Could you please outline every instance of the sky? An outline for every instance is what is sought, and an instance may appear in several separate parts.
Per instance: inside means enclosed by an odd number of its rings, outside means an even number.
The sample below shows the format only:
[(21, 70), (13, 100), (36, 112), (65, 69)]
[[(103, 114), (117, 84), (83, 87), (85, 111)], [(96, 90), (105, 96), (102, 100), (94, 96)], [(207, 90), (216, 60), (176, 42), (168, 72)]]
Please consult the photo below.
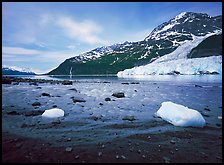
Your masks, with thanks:
[(222, 15), (222, 2), (2, 2), (2, 64), (8, 66), (15, 66), (23, 68), (29, 68), (36, 73), (46, 73), (57, 67), (65, 60), (79, 54), (89, 51), (98, 47), (110, 45), (127, 41), (133, 42), (143, 40), (149, 35), (151, 31), (159, 25), (171, 19), (182, 12), (189, 12), (206, 13), (211, 16)]

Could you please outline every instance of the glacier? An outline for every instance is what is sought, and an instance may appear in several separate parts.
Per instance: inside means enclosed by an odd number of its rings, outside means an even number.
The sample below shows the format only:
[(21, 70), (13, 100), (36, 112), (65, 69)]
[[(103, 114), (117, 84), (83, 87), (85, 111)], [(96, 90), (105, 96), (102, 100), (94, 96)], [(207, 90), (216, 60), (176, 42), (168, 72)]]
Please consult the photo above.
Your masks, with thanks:
[(166, 121), (176, 126), (182, 126), (187, 127), (185, 126), (200, 127), (204, 127), (205, 125), (205, 120), (200, 113), (200, 112), (197, 111), (189, 108), (182, 105), (178, 104), (169, 101), (167, 102), (163, 102), (161, 107), (160, 108), (155, 114), (159, 117), (160, 117)]
[(195, 47), (205, 39), (210, 36), (214, 35), (216, 33), (210, 33), (203, 37), (201, 37), (193, 36), (193, 40), (188, 42), (184, 43), (180, 46), (174, 51), (169, 54), (165, 55), (146, 65), (135, 67), (130, 69), (126, 69), (117, 73), (117, 76), (120, 77), (126, 78), (127, 77), (134, 77), (152, 75), (164, 75), (169, 74), (176, 73), (184, 75), (197, 75), (203, 73), (215, 73), (222, 74), (222, 55), (218, 56), (213, 56), (201, 58), (196, 58), (188, 59), (187, 56), (194, 47)]

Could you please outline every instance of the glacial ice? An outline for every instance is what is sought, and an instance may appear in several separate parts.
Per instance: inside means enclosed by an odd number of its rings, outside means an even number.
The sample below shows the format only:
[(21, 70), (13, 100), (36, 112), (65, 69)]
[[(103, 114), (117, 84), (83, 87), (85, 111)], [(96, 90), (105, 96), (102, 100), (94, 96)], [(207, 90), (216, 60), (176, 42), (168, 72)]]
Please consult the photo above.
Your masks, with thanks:
[(45, 111), (42, 115), (42, 117), (55, 118), (59, 117), (63, 117), (64, 115), (64, 111), (62, 109), (56, 108), (51, 109), (45, 110)]
[(168, 101), (169, 102), (163, 102), (162, 105), (156, 113), (157, 116), (162, 118), (164, 120), (174, 125), (175, 126), (181, 126), (185, 127), (189, 126), (196, 127), (204, 127), (205, 125), (205, 120), (199, 112), (195, 110), (189, 108), (182, 105), (178, 104)]

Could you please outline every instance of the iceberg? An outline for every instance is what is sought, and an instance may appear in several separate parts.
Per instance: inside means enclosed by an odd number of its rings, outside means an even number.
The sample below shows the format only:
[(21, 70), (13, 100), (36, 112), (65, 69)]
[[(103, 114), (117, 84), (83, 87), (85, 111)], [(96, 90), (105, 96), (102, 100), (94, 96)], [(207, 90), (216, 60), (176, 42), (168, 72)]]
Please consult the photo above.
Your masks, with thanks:
[(162, 118), (164, 120), (174, 125), (175, 126), (181, 126), (185, 127), (189, 126), (196, 127), (204, 127), (205, 125), (205, 120), (201, 114), (197, 111), (181, 105), (169, 101), (167, 102), (163, 102), (161, 107), (160, 108), (156, 113), (157, 116)]
[(64, 111), (62, 109), (56, 108), (52, 108), (54, 109), (45, 110), (43, 114), (42, 113), (42, 117), (55, 118), (59, 117), (63, 117), (64, 115)]

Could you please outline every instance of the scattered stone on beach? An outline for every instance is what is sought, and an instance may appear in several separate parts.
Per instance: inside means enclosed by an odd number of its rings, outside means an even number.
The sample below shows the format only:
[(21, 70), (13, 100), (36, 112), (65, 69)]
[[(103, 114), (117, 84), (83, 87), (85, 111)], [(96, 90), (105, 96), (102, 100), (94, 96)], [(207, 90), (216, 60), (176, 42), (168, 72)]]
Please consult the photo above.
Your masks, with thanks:
[(15, 111), (11, 111), (6, 113), (9, 115), (19, 115), (21, 114)]
[(43, 96), (47, 96), (50, 97), (50, 94), (46, 93), (42, 93), (41, 95)]
[(73, 148), (71, 147), (66, 147), (65, 151), (67, 152), (71, 152)]
[(132, 82), (129, 84), (141, 84), (138, 82)]
[(30, 82), (29, 85), (32, 85), (37, 86), (39, 85), (35, 82)]
[(31, 105), (34, 106), (40, 106), (42, 104), (39, 102), (35, 102)]
[(54, 108), (55, 108), (58, 106), (56, 105), (51, 106)]
[(13, 82), (7, 77), (2, 77), (2, 84), (11, 84)]
[(71, 97), (74, 103), (79, 102), (86, 102), (83, 98), (79, 98)]
[(19, 85), (19, 82), (13, 82), (12, 85)]
[(33, 116), (42, 115), (43, 112), (44, 114), (44, 110), (34, 110), (32, 111), (28, 111), (23, 114), (26, 116)]
[(40, 87), (36, 87), (36, 89), (43, 89)]
[(126, 158), (124, 155), (121, 155), (122, 160), (123, 159), (127, 159)]
[(134, 116), (126, 116), (121, 119), (124, 120), (132, 121), (136, 120)]
[(79, 155), (77, 155), (76, 154), (75, 159), (79, 159)]
[(202, 86), (196, 84), (195, 87), (199, 87), (202, 88)]
[(168, 157), (164, 156), (163, 159), (164, 162), (166, 163), (170, 163), (171, 161), (172, 160)]
[(61, 123), (62, 122), (58, 119), (60, 118), (54, 118), (52, 122), (53, 125), (56, 125)]
[(204, 110), (209, 111), (211, 111), (209, 108), (205, 107)]
[(61, 83), (64, 85), (72, 85), (73, 83), (74, 82), (67, 80), (65, 80)]
[(177, 142), (175, 140), (171, 140), (170, 142), (171, 144), (175, 144)]
[(222, 116), (218, 116), (218, 119), (221, 120), (222, 120)]
[(66, 141), (71, 141), (71, 138), (67, 138)]
[(118, 155), (117, 154), (115, 158), (118, 159), (121, 157)]
[(19, 127), (24, 128), (28, 127), (28, 125), (27, 124), (23, 124)]
[(104, 103), (100, 103), (98, 104), (102, 106), (103, 104)]
[(77, 89), (73, 88), (70, 88), (72, 89), (68, 89), (76, 92), (78, 92)]
[(139, 155), (141, 152), (140, 148), (137, 152)]
[(105, 98), (105, 101), (111, 101), (111, 99), (109, 98)]
[(16, 148), (18, 148), (18, 149), (22, 147), (24, 145), (22, 144), (24, 143), (20, 142), (16, 144)]
[(216, 126), (221, 127), (221, 124), (217, 123), (216, 122)]
[(202, 113), (201, 112), (202, 116), (207, 117), (211, 117), (206, 113)]
[(121, 84), (129, 85), (130, 84), (126, 82), (124, 82), (122, 83)]
[(125, 97), (124, 93), (123, 92), (117, 92), (119, 93), (114, 93), (111, 95), (118, 98), (122, 98)]
[(101, 157), (103, 153), (101, 151), (100, 153), (99, 151), (98, 156)]

